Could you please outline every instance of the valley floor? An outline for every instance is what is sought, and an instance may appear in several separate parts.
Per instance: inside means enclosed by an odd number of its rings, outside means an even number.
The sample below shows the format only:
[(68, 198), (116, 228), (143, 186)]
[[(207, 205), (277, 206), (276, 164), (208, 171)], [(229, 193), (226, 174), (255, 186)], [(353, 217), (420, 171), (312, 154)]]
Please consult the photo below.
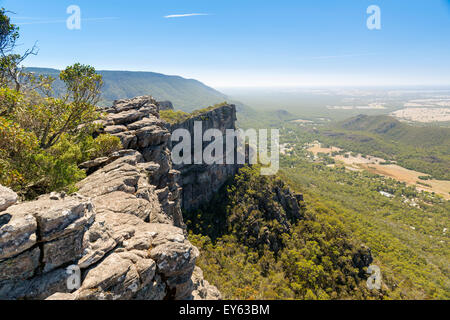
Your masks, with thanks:
[(450, 200), (450, 181), (446, 180), (440, 180), (432, 179), (424, 181), (421, 181), (420, 177), (428, 176), (427, 174), (402, 167), (396, 164), (385, 164), (388, 162), (384, 159), (368, 155), (362, 156), (361, 154), (353, 155), (351, 151), (344, 154), (337, 154), (333, 156), (333, 153), (342, 151), (342, 149), (333, 146), (326, 148), (321, 146), (320, 143), (315, 143), (307, 149), (317, 157), (320, 153), (332, 156), (335, 161), (343, 163), (348, 170), (367, 170), (370, 172), (392, 178), (400, 182), (404, 182), (408, 185), (414, 186), (421, 191), (434, 192), (440, 195), (446, 200)]
[(354, 238), (362, 241), (370, 247), (376, 264), (381, 268), (384, 281), (392, 291), (390, 298), (415, 299), (450, 298), (450, 293), (450, 239), (448, 229), (450, 202), (434, 197), (430, 194), (420, 194), (412, 188), (393, 180), (374, 175), (367, 171), (349, 171), (339, 167), (331, 168), (325, 164), (297, 158), (289, 160), (286, 156), (281, 176), (297, 191), (304, 193), (307, 205), (317, 208), (327, 216), (335, 216), (345, 224)]

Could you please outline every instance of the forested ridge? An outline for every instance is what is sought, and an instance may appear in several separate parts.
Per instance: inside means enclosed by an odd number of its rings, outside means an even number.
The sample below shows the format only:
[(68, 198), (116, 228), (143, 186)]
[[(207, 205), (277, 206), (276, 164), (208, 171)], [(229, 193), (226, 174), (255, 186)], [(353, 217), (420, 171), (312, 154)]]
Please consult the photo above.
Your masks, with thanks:
[[(174, 76), (151, 72), (113, 71), (103, 70), (99, 70), (98, 74), (102, 76), (104, 84), (102, 88), (102, 95), (99, 101), (99, 106), (110, 106), (114, 100), (130, 98), (150, 94), (159, 101), (164, 100), (170, 100), (176, 108), (186, 112), (190, 112), (202, 106), (214, 104), (222, 102), (228, 98), (225, 95), (213, 89), (194, 79), (186, 79), (179, 76)], [(38, 75), (51, 76), (56, 79), (59, 79), (60, 70), (44, 68), (26, 68), (27, 72), (32, 72)], [(53, 89), (58, 93), (64, 90), (64, 85), (62, 81), (56, 80), (53, 85)]]
[[(204, 270), (205, 278), (218, 287), (226, 298), (235, 299), (449, 299), (449, 262), (448, 237), (444, 232), (450, 208), (448, 201), (435, 200), (391, 179), (385, 179), (366, 172), (348, 172), (329, 168), (325, 165), (296, 161), (295, 167), (283, 169), (279, 178), (262, 177), (255, 168), (244, 168), (209, 205), (185, 215), (191, 240), (200, 250), (199, 266)], [(290, 224), (288, 229), (283, 230), (276, 220), (271, 219), (269, 207), (274, 195), (271, 190), (275, 184), (280, 183), (286, 188), (285, 180), (289, 186), (305, 195), (305, 201), (302, 205), (302, 218)], [(366, 254), (369, 247), (374, 264), (381, 268), (383, 285), (380, 291), (367, 290), (365, 268), (356, 268), (355, 258), (361, 250)], [(258, 236), (264, 235), (279, 243), (276, 251), (268, 243), (258, 242)], [(395, 195), (393, 199), (385, 198), (379, 191), (391, 192)], [(415, 199), (421, 206), (414, 208), (405, 199)]]
[(218, 287), (226, 299), (378, 299), (389, 298), (390, 288), (384, 285), (380, 291), (370, 291), (366, 286), (366, 268), (371, 261), (370, 249), (357, 240), (350, 238), (345, 226), (327, 207), (301, 203), (301, 218), (291, 219), (288, 211), (276, 199), (276, 188), (288, 188), (279, 177), (260, 176), (258, 167), (245, 167), (227, 185), (210, 204), (201, 209), (184, 214), (191, 240), (202, 252), (197, 264), (203, 269), (206, 279)]

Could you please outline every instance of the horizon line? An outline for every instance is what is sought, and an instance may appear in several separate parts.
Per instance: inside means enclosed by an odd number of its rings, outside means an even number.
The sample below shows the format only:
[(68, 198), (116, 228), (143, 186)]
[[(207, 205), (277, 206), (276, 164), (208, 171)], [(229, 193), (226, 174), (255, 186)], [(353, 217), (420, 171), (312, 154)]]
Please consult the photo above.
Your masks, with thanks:
[[(170, 74), (161, 72), (145, 70), (108, 69), (100, 69), (94, 68), (99, 72), (121, 72), (144, 73), (150, 73), (162, 75), (170, 77), (179, 77), (188, 80), (192, 80), (200, 82), (206, 86), (219, 89), (220, 88), (246, 88), (250, 89), (265, 88), (345, 88), (351, 87), (356, 88), (368, 88), (391, 87), (450, 87), (450, 83), (435, 84), (425, 83), (415, 83), (383, 84), (334, 84), (300, 84), (268, 85), (264, 84), (260, 85), (224, 85), (220, 84), (216, 85), (212, 84), (206, 84), (207, 80), (202, 80), (198, 78), (194, 78), (177, 74)], [(52, 69), (58, 71), (64, 70), (64, 68), (54, 67), (23, 66), (26, 68), (47, 69)]]

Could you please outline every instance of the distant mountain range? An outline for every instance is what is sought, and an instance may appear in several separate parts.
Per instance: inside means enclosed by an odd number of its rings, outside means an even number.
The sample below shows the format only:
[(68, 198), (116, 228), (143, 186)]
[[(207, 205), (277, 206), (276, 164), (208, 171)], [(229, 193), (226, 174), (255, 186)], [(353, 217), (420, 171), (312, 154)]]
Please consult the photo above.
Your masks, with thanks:
[[(114, 100), (129, 98), (142, 95), (151, 95), (158, 100), (167, 100), (171, 101), (176, 109), (182, 110), (188, 112), (226, 101), (232, 102), (226, 95), (194, 79), (188, 79), (178, 76), (174, 76), (151, 72), (111, 71), (96, 71), (103, 76), (104, 86), (102, 90), (102, 99), (99, 106), (110, 106)], [(60, 71), (56, 69), (44, 68), (34, 68), (27, 68), (28, 71), (38, 74), (52, 75), (56, 80), (54, 86), (56, 93), (62, 89), (62, 84), (58, 77)]]

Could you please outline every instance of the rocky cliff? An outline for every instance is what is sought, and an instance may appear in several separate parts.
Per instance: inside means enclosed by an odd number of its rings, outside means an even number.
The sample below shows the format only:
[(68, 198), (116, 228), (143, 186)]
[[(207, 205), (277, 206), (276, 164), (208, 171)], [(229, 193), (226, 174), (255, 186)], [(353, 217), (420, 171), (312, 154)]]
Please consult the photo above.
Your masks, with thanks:
[[(174, 166), (175, 169), (181, 172), (181, 178), (180, 183), (182, 187), (182, 207), (186, 210), (192, 210), (209, 201), (212, 197), (221, 187), (230, 176), (234, 176), (242, 165), (236, 164), (215, 164), (211, 165), (201, 164), (179, 164)], [(179, 123), (167, 124), (167, 128), (171, 133), (177, 129), (181, 128), (189, 131), (192, 137), (194, 136), (194, 122), (201, 122), (202, 126), (202, 136), (207, 129), (217, 129), (221, 131), (222, 135), (225, 135), (227, 129), (236, 129), (236, 106), (231, 104), (218, 107)], [(236, 143), (232, 151), (234, 155), (237, 153)], [(226, 145), (224, 144), (224, 149), (223, 159), (226, 155)], [(192, 138), (192, 154), (194, 154), (194, 143)], [(171, 141), (169, 141), (169, 148), (173, 147)], [(203, 146), (204, 147), (210, 142), (205, 142)]]
[(159, 108), (159, 110), (172, 110), (174, 109), (173, 105), (171, 101), (158, 101), (157, 104)]
[[(139, 97), (133, 99), (116, 101), (114, 105), (106, 110), (108, 116), (103, 122), (105, 132), (118, 136), (122, 141), (124, 149), (106, 157), (93, 160), (82, 164), (89, 176), (78, 184), (78, 192), (72, 195), (58, 194), (45, 195), (34, 201), (17, 204), (17, 196), (6, 188), (0, 188), (0, 299), (220, 299), (219, 291), (203, 279), (202, 272), (194, 265), (199, 252), (186, 238), (180, 205), (181, 201), (180, 173), (172, 168), (170, 153), (168, 146), (170, 135), (165, 123), (160, 120), (156, 102), (150, 97)], [(67, 270), (70, 265), (72, 272), (80, 271), (80, 285), (78, 289), (69, 289), (68, 282), (74, 276)]]

